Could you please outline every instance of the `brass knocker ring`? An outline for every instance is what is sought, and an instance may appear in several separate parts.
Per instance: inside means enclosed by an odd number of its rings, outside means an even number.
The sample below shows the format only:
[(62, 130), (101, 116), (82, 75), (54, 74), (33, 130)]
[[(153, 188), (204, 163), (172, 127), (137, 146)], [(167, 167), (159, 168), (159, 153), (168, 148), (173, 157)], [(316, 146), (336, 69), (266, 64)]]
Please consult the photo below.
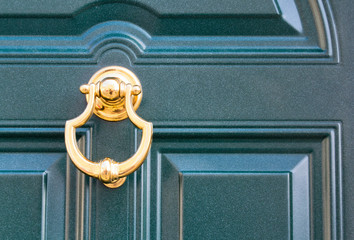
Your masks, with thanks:
[[(132, 173), (139, 168), (144, 161), (149, 151), (151, 146), (153, 125), (139, 117), (135, 111), (138, 107), (140, 103), (142, 95), (142, 91), (140, 82), (134, 74), (126, 68), (116, 66), (112, 66), (101, 69), (91, 77), (89, 84), (80, 86), (80, 91), (87, 95), (87, 106), (83, 113), (77, 117), (66, 122), (65, 129), (65, 142), (68, 153), (72, 161), (79, 170), (88, 175), (100, 179), (108, 188), (116, 188), (122, 185), (126, 181), (126, 176)], [(76, 139), (76, 128), (82, 126), (89, 120), (93, 113), (102, 118), (109, 121), (119, 121), (128, 117), (136, 127), (142, 130), (142, 137), (140, 145), (135, 154), (127, 160), (120, 163), (108, 158), (103, 159), (99, 162), (93, 162), (86, 158), (80, 151)]]

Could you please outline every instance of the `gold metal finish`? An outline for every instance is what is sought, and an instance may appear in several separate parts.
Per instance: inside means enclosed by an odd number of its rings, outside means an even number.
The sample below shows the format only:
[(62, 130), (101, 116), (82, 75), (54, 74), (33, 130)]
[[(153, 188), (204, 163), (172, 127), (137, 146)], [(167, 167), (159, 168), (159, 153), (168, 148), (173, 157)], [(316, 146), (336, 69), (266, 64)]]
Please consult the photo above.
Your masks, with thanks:
[[(136, 94), (138, 90), (135, 88), (140, 88), (141, 92), (141, 86), (140, 82), (133, 72), (127, 69), (122, 67), (116, 66), (112, 66), (101, 69), (93, 75), (89, 81), (88, 85), (84, 85), (79, 88), (82, 93), (88, 93), (88, 87), (91, 83), (100, 85), (96, 98), (95, 105), (94, 114), (105, 120), (112, 121), (119, 121), (124, 119), (128, 117), (125, 109), (124, 104), (125, 85), (130, 84), (134, 87), (133, 108), (135, 112), (138, 108), (142, 98), (142, 91), (140, 94)], [(89, 97), (88, 94), (86, 97), (87, 102)]]
[[(140, 83), (136, 76), (130, 71), (121, 67), (113, 66), (102, 69), (95, 74), (87, 85), (82, 85), (79, 90), (86, 95), (88, 105), (82, 114), (75, 118), (66, 122), (65, 129), (65, 142), (68, 153), (76, 167), (84, 173), (88, 175), (100, 179), (108, 188), (116, 188), (122, 185), (126, 179), (126, 176), (130, 174), (139, 168), (145, 159), (151, 146), (153, 124), (144, 120), (137, 115), (135, 111), (141, 102), (142, 92)], [(99, 162), (93, 162), (86, 158), (79, 150), (76, 139), (76, 129), (84, 124), (89, 120), (93, 113), (106, 120), (113, 121), (118, 121), (129, 117), (135, 126), (142, 130), (142, 136), (141, 143), (136, 153), (126, 161), (119, 163), (109, 158), (106, 158)]]

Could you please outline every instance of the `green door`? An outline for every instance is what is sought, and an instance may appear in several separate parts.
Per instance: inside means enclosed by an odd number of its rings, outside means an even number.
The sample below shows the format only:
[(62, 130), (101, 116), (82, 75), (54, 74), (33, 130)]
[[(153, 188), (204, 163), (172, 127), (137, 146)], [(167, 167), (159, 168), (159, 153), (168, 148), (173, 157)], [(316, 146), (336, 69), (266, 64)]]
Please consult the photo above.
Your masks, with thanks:
[[(10, 1), (1, 0), (0, 11), (0, 204), (0, 239), (192, 239), (272, 239), (317, 240), (354, 239), (354, 190), (353, 105), (353, 0), (243, 0), (204, 1), (142, 0), (110, 1), (77, 0), (36, 1), (32, 0)], [(81, 114), (86, 106), (85, 96), (80, 93), (79, 86), (87, 83), (92, 75), (101, 68), (114, 65), (126, 67), (136, 74), (142, 85), (144, 95), (137, 114), (155, 125), (151, 150), (145, 162), (120, 188), (112, 189), (78, 171), (67, 155), (64, 140), (64, 122)], [(81, 151), (94, 162), (109, 157), (121, 162), (133, 155), (140, 141), (141, 134), (130, 121), (108, 122), (94, 116), (87, 124), (77, 130), (77, 137)]]

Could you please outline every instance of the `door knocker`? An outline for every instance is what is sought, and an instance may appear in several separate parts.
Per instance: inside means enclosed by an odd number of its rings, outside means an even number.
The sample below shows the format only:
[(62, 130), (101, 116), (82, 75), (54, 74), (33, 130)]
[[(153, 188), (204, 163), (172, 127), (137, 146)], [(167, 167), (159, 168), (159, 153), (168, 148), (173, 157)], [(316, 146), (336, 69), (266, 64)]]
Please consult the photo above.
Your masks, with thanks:
[[(122, 185), (126, 181), (126, 176), (132, 173), (139, 168), (147, 156), (151, 146), (153, 126), (151, 122), (147, 122), (138, 116), (135, 111), (139, 107), (142, 97), (142, 90), (140, 82), (133, 72), (125, 68), (116, 66), (112, 66), (101, 69), (92, 76), (89, 83), (80, 87), (80, 91), (85, 94), (88, 103), (86, 108), (82, 114), (75, 118), (67, 121), (65, 127), (65, 142), (68, 153), (72, 161), (79, 170), (88, 175), (100, 179), (108, 188), (116, 188)], [(89, 120), (93, 113), (104, 120), (113, 121), (119, 121), (128, 117), (135, 126), (142, 130), (142, 137), (140, 145), (135, 154), (124, 162), (117, 162), (109, 158), (105, 158), (99, 162), (94, 162), (88, 159), (80, 152), (76, 138), (76, 128), (82, 126)]]

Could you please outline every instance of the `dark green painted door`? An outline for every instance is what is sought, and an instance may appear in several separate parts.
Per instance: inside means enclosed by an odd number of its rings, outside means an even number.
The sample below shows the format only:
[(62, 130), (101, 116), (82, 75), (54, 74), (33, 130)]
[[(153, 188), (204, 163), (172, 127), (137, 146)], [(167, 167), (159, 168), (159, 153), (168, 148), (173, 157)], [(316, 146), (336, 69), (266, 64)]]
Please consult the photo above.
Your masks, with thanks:
[[(262, 0), (186, 1), (158, 0), (94, 1), (89, 0), (15, 1), (0, 0), (0, 113), (0, 239), (265, 239), (354, 239), (353, 164), (353, 33), (352, 0)], [(79, 86), (87, 82), (97, 70), (109, 65), (119, 65), (132, 70), (141, 81), (144, 95), (138, 114), (154, 124), (154, 136), (151, 151), (143, 166), (119, 189), (108, 189), (99, 182), (78, 172), (67, 156), (64, 144), (64, 123), (82, 112), (86, 105), (85, 97), (79, 92)], [(95, 162), (107, 156), (122, 162), (133, 154), (141, 135), (128, 120), (116, 123), (107, 122), (93, 116), (89, 123), (77, 131), (80, 149)]]

